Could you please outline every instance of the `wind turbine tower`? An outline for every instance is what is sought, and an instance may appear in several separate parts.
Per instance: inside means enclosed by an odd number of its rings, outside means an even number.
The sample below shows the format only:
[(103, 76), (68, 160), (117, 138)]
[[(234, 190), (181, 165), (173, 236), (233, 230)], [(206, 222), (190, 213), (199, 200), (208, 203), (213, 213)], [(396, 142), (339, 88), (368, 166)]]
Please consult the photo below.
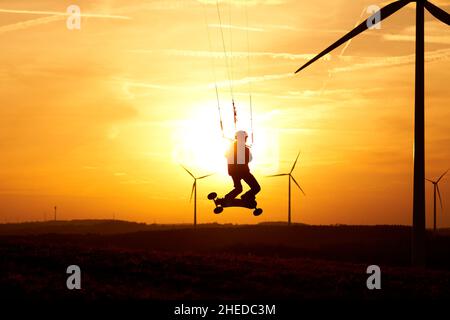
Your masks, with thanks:
[(181, 165), (186, 172), (192, 177), (194, 181), (192, 187), (192, 188), (190, 196), (190, 201), (192, 201), (192, 197), (194, 197), (194, 227), (198, 226), (197, 225), (197, 180), (203, 179), (212, 175), (213, 174), (210, 174), (198, 177), (194, 176), (187, 168), (182, 165)]
[(305, 195), (304, 191), (303, 190), (295, 179), (292, 173), (294, 170), (298, 160), (300, 153), (301, 152), (299, 152), (289, 173), (284, 173), (267, 176), (269, 177), (273, 177), (288, 176), (288, 225), (291, 225), (291, 182), (292, 180), (304, 195)]
[(426, 248), (425, 243), (425, 134), (424, 89), (424, 13), (425, 9), (437, 19), (450, 26), (450, 14), (433, 4), (427, 0), (399, 0), (386, 5), (366, 20), (353, 29), (298, 69), (295, 73), (299, 72), (330, 52), (374, 25), (373, 20), (379, 22), (395, 13), (410, 3), (416, 2), (415, 37), (415, 76), (414, 137), (414, 175), (413, 198), (413, 217), (411, 261), (414, 266), (421, 266), (425, 265)]
[(439, 188), (439, 183), (441, 179), (445, 176), (450, 169), (445, 172), (435, 181), (429, 179), (425, 179), (428, 181), (433, 184), (433, 205), (434, 203), (433, 210), (433, 231), (436, 232), (436, 226), (437, 224), (436, 219), (436, 194), (439, 198), (441, 209), (442, 210), (443, 209), (442, 200)]

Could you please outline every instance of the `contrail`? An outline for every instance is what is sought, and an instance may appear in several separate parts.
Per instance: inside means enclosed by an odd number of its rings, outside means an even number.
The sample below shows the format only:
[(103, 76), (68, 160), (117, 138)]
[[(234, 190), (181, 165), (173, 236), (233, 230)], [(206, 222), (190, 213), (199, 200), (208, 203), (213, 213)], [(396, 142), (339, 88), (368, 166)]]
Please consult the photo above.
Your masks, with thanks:
[[(394, 41), (415, 42), (415, 36), (413, 35), (390, 34), (389, 34), (387, 34), (382, 36), (385, 40), (392, 41)], [(427, 36), (425, 40), (426, 43), (443, 44), (450, 44), (450, 37), (446, 36)]]
[[(50, 15), (46, 17), (28, 20), (4, 26), (0, 26), (0, 34), (2, 34), (13, 31), (20, 30), (40, 25), (46, 24), (51, 22), (63, 20), (70, 15), (66, 12), (44, 11), (19, 10), (5, 9), (0, 9), (0, 13), (26, 14), (39, 15)], [(84, 13), (86, 14), (81, 13), (80, 17), (100, 18), (113, 19), (130, 20), (131, 18), (124, 16), (112, 15), (100, 14)]]
[(41, 25), (56, 21), (63, 20), (66, 18), (62, 16), (57, 15), (59, 16), (54, 16), (46, 17), (35, 19), (25, 21), (0, 27), (0, 34), (2, 34), (13, 31), (20, 30), (28, 28), (39, 25)]
[[(301, 60), (308, 60), (313, 58), (315, 54), (299, 54), (278, 52), (245, 52), (233, 51), (235, 52), (228, 54), (234, 58), (247, 58), (249, 55), (253, 57), (266, 57), (274, 59)], [(224, 58), (225, 54), (223, 52), (215, 51), (206, 51), (184, 50), (169, 49), (155, 50), (147, 50), (129, 50), (129, 52), (140, 53), (147, 53), (151, 54), (156, 53), (163, 53), (176, 56), (195, 57), (201, 58), (205, 57), (220, 58)], [(328, 60), (332, 57), (328, 55), (324, 57), (324, 60)]]
[[(247, 77), (237, 80), (236, 80), (232, 83), (237, 86), (246, 84), (250, 83), (261, 82), (283, 79), (292, 77), (295, 75), (291, 73), (285, 73), (283, 74), (271, 74), (263, 75), (259, 76)], [(220, 88), (227, 86), (227, 82), (225, 81), (221, 81), (223, 82), (217, 82), (217, 87)], [(209, 83), (208, 88), (212, 88), (214, 84), (210, 84)]]
[[(320, 90), (320, 96), (325, 91), (327, 87), (329, 82), (330, 82), (333, 75), (332, 71), (329, 70), (328, 73), (328, 77), (324, 82), (321, 89)], [(342, 58), (345, 52), (351, 43), (353, 39), (350, 39), (345, 45), (342, 49), (338, 57), (341, 58)], [(366, 8), (364, 7), (361, 13), (359, 18), (356, 22), (354, 26), (354, 28), (359, 24), (363, 17), (366, 12)]]
[[(386, 57), (378, 58), (373, 58), (369, 61), (364, 63), (354, 64), (350, 66), (343, 67), (339, 67), (332, 69), (333, 73), (353, 71), (356, 70), (362, 70), (372, 68), (376, 68), (396, 66), (408, 64), (413, 64), (415, 61), (415, 54), (409, 54), (411, 55), (397, 56)], [(450, 58), (450, 49), (439, 49), (441, 50), (429, 51), (425, 52), (425, 62), (431, 62), (444, 60), (445, 61)]]
[[(64, 16), (69, 16), (70, 14), (66, 12), (50, 11), (45, 11), (25, 10), (3, 9), (0, 8), (0, 13), (5, 13), (26, 14), (43, 15)], [(130, 20), (131, 18), (126, 16), (114, 15), (103, 14), (87, 13), (81, 13), (80, 16), (83, 17), (99, 18), (116, 19)]]
[(208, 27), (213, 28), (235, 29), (238, 30), (247, 31), (260, 32), (264, 32), (265, 30), (261, 28), (252, 27), (240, 26), (236, 25), (222, 24), (222, 26), (219, 25), (221, 24), (209, 24)]

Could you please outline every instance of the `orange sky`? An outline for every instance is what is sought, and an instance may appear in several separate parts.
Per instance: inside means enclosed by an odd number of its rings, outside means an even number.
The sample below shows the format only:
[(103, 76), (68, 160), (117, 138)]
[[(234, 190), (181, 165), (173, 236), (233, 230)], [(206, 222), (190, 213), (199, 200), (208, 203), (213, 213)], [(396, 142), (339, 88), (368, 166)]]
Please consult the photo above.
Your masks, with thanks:
[[(291, 75), (296, 69), (354, 26), (367, 6), (386, 2), (370, 0), (264, 0), (220, 2), (225, 44), (229, 55), (228, 66), (224, 55), (215, 1), (136, 1), (132, 0), (74, 1), (23, 1), (3, 0), (0, 4), (0, 155), (0, 222), (39, 220), (51, 217), (54, 204), (58, 206), (60, 219), (95, 218), (115, 218), (160, 223), (187, 223), (192, 221), (192, 205), (188, 200), (192, 181), (177, 163), (182, 162), (198, 175), (217, 172), (214, 176), (199, 182), (199, 222), (248, 223), (286, 219), (287, 199), (287, 179), (265, 178), (265, 175), (289, 170), (298, 150), (303, 152), (294, 174), (306, 193), (306, 198), (293, 189), (293, 221), (315, 224), (411, 224), (412, 198), (414, 71), (414, 33), (415, 5), (408, 6), (381, 23), (381, 29), (368, 31), (354, 39), (346, 49), (337, 48), (327, 60), (319, 61), (296, 76)], [(255, 136), (253, 169), (262, 187), (258, 202), (266, 212), (256, 219), (245, 209), (229, 209), (219, 216), (212, 214), (213, 205), (205, 199), (208, 192), (217, 191), (222, 194), (231, 188), (231, 180), (226, 174), (219, 129), (214, 83), (218, 84), (220, 101), (227, 131), (231, 124), (231, 102), (228, 73), (231, 78), (241, 126), (248, 129), (249, 90), (252, 94)], [(426, 12), (426, 176), (434, 178), (450, 167), (450, 115), (448, 91), (450, 60), (450, 29)], [(63, 13), (70, 4), (79, 4), (82, 14), (99, 14), (103, 17), (82, 17), (80, 30), (68, 31)], [(438, 214), (440, 226), (450, 226), (450, 175), (441, 185), (445, 215)], [(432, 188), (427, 185), (427, 226), (431, 225)], [(450, 11), (448, 1), (436, 1), (445, 11)], [(250, 55), (250, 73), (247, 61)]]

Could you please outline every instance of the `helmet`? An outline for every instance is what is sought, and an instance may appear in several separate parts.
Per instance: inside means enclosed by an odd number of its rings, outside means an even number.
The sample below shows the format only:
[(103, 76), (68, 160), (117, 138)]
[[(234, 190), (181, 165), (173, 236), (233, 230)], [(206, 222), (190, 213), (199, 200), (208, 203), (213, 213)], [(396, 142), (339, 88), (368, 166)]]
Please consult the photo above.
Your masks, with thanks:
[(238, 136), (239, 138), (244, 137), (244, 139), (248, 138), (248, 136), (247, 132), (243, 130), (240, 130), (235, 133), (235, 138), (238, 139)]

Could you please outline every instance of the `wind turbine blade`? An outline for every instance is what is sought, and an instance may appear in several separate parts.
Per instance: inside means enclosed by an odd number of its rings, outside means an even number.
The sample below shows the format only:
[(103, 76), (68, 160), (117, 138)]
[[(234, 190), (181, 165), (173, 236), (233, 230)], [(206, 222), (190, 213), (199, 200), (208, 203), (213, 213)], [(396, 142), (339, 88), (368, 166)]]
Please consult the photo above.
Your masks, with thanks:
[(196, 187), (196, 181), (193, 182), (195, 183), (193, 183), (191, 192), (190, 197), (190, 201), (189, 199), (190, 203), (192, 200), (192, 196), (193, 198), (194, 191)]
[(438, 184), (437, 187), (437, 192), (441, 208), (442, 211), (443, 208), (442, 200), (439, 188)]
[(290, 172), (291, 173), (292, 173), (295, 167), (300, 154), (300, 151), (299, 151), (295, 161)]
[(185, 167), (181, 164), (180, 164), (183, 169), (193, 178), (196, 179), (192, 173)]
[(305, 192), (303, 190), (292, 175), (290, 175), (290, 179), (291, 177), (294, 182), (305, 196), (306, 196)]
[(435, 182), (431, 180), (426, 178), (425, 180), (429, 181), (429, 182), (433, 183)]
[(425, 4), (425, 7), (434, 17), (448, 25), (450, 25), (450, 14), (433, 4), (428, 1), (425, 1), (424, 6)]
[(214, 173), (210, 174), (208, 174), (197, 178), (197, 179), (201, 179), (214, 175)]
[[(304, 69), (319, 59), (327, 54), (347, 41), (358, 35), (367, 29), (368, 29), (367, 20), (365, 20), (355, 28), (341, 38), (298, 69), (295, 73), (297, 73)], [(382, 8), (377, 12), (372, 15), (373, 16), (379, 13), (381, 18), (380, 21), (388, 17), (412, 1), (413, 0), (401, 0), (389, 4)]]
[(450, 169), (448, 170), (442, 174), (436, 182), (437, 183), (447, 174)]
[(269, 175), (265, 177), (273, 177), (286, 176), (290, 174), (276, 174), (274, 175)]

